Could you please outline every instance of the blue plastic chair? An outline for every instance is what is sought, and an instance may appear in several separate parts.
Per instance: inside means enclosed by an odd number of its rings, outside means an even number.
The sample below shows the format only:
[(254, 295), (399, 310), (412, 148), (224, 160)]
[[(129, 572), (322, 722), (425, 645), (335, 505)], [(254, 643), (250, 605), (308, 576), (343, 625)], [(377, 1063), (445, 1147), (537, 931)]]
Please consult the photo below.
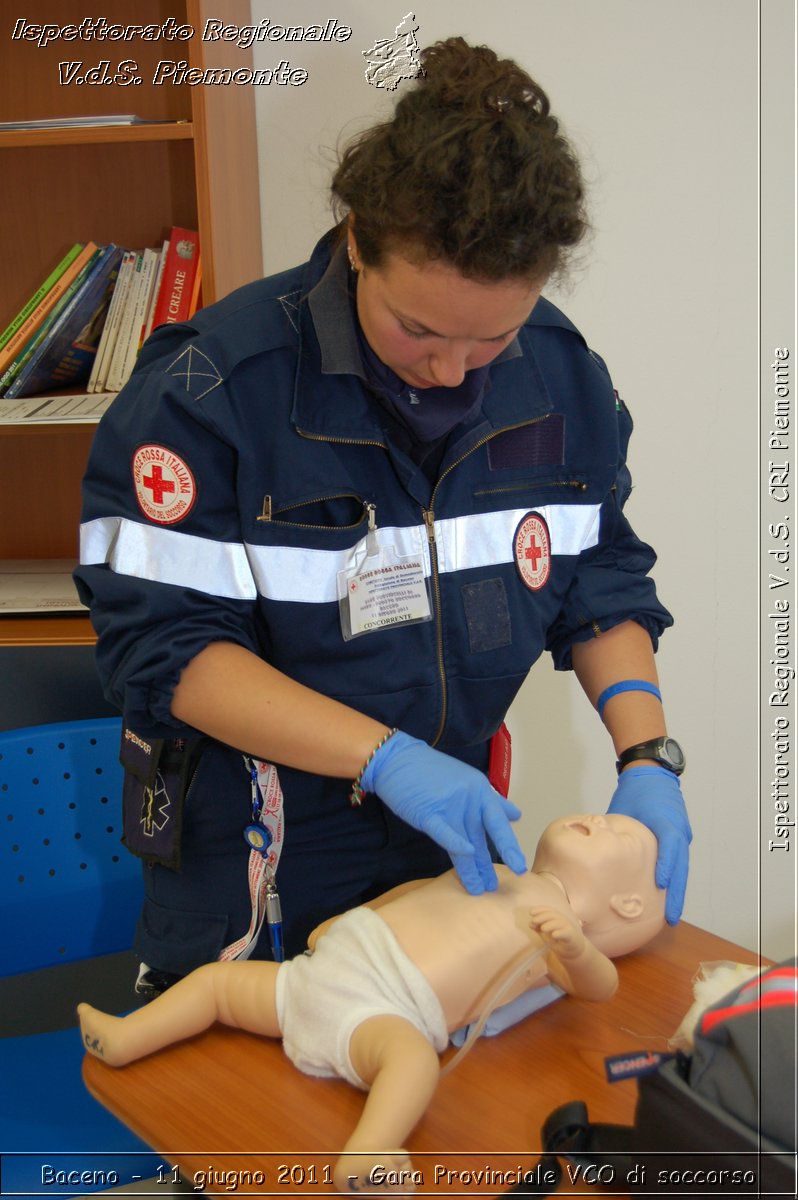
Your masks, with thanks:
[[(121, 845), (122, 770), (118, 761), (122, 721), (112, 718), (27, 728), (0, 734), (0, 1034), (16, 1033), (24, 1022), (24, 1036), (1, 1036), (0, 1148), (3, 1152), (4, 1190), (42, 1192), (42, 1165), (72, 1171), (79, 1159), (98, 1172), (96, 1188), (154, 1175), (162, 1160), (87, 1093), (81, 1078), (83, 1050), (73, 1008), (80, 998), (117, 1011), (134, 1006), (134, 965), (130, 950), (143, 894), (140, 863)], [(93, 1185), (81, 1182), (72, 1195), (94, 1190)], [(58, 1196), (70, 1195), (70, 1188), (57, 1187)], [(114, 994), (125, 999), (114, 1005), (107, 997)], [(112, 979), (120, 974), (120, 957), (124, 964), (124, 979)]]

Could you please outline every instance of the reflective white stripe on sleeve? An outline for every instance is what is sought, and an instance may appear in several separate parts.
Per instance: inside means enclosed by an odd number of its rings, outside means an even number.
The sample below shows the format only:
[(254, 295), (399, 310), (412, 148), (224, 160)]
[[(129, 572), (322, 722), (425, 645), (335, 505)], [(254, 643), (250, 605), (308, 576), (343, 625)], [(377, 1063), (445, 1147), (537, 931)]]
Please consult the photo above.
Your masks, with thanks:
[(257, 593), (244, 546), (238, 543), (221, 542), (121, 518), (100, 518), (82, 525), (80, 539), (80, 562), (85, 565), (108, 563), (114, 572), (153, 581), (198, 590), (214, 596), (239, 600), (255, 600)]
[(442, 573), (507, 563), (514, 561), (514, 538), (518, 525), (530, 511), (538, 512), (545, 520), (549, 529), (552, 555), (576, 555), (598, 543), (600, 504), (585, 505), (545, 505), (532, 510), (525, 508), (439, 520), (435, 524), (439, 568)]
[[(353, 564), (358, 546), (336, 551), (284, 546), (243, 545), (220, 542), (121, 518), (101, 518), (83, 525), (81, 532), (81, 563), (108, 563), (115, 572), (201, 591), (207, 594), (245, 601), (254, 600), (258, 594), (267, 599), (281, 602), (336, 603), (338, 573)], [(446, 573), (508, 563), (514, 560), (514, 535), (520, 521), (530, 510), (526, 508), (443, 519), (435, 523), (439, 570)], [(546, 505), (536, 509), (545, 519), (550, 530), (552, 555), (576, 555), (598, 543), (600, 505)], [(418, 556), (423, 559), (425, 576), (432, 572), (425, 525), (381, 528), (376, 531), (380, 546), (392, 546), (399, 557)]]

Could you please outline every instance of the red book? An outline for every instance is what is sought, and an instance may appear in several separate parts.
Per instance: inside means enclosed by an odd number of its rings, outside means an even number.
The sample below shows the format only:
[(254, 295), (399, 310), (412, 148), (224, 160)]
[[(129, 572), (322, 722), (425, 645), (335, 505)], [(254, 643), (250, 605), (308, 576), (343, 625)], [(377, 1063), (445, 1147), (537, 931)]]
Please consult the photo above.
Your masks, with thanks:
[(197, 232), (173, 226), (171, 231), (165, 265), (156, 303), (152, 329), (164, 324), (183, 321), (188, 319), (199, 257), (199, 240)]

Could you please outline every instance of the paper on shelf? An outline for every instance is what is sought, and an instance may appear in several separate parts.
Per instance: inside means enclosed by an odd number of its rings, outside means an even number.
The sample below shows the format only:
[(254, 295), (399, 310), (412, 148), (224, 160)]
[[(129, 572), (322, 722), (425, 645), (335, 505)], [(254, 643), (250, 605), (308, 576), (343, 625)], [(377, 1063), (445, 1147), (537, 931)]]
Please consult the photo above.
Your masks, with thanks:
[(104, 393), (90, 394), (76, 394), (7, 399), (0, 398), (0, 424), (28, 424), (97, 423), (117, 393)]
[(27, 131), (136, 125), (145, 124), (174, 124), (180, 122), (157, 119), (145, 119), (133, 114), (76, 116), (0, 122), (0, 131)]
[(85, 607), (80, 601), (72, 576), (77, 561), (68, 559), (52, 560), (0, 560), (0, 614), (22, 614), (27, 613), (85, 611)]

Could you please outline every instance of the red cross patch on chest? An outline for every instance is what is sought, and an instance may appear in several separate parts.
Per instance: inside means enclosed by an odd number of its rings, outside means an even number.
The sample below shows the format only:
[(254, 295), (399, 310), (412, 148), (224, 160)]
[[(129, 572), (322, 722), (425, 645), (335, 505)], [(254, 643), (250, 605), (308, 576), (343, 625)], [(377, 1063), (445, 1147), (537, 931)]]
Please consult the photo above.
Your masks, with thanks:
[(549, 532), (546, 521), (539, 513), (530, 512), (520, 521), (514, 536), (514, 550), (516, 565), (522, 580), (529, 589), (535, 591), (543, 587), (549, 578), (551, 567), (551, 548)]

